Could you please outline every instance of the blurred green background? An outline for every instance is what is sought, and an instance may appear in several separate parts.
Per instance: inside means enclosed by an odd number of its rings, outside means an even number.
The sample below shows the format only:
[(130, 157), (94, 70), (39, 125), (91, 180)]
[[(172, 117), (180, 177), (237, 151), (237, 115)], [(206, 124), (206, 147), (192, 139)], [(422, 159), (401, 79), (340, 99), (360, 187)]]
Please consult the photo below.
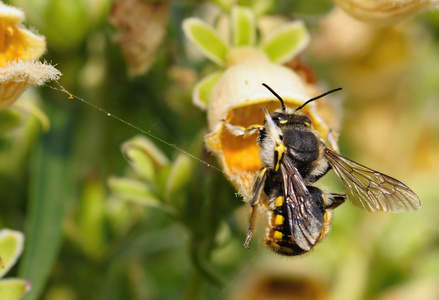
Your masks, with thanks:
[[(439, 12), (425, 12), (399, 25), (382, 28), (359, 23), (337, 10), (332, 1), (293, 1), (257, 1), (253, 4), (256, 11), (304, 20), (312, 35), (311, 45), (302, 55), (323, 88), (343, 87), (343, 101), (339, 102), (340, 149), (345, 156), (403, 181), (419, 195), (422, 205), (419, 211), (400, 214), (369, 214), (346, 203), (335, 211), (332, 232), (315, 250), (303, 257), (288, 259), (275, 255), (263, 247), (264, 220), (261, 214), (250, 252), (242, 247), (247, 229), (247, 208), (221, 173), (154, 139), (149, 142), (139, 137), (141, 132), (77, 100), (68, 100), (68, 95), (48, 87), (30, 89), (17, 101), (33, 101), (46, 113), (51, 123), (51, 130), (44, 134), (32, 115), (23, 115), (20, 125), (0, 133), (0, 227), (24, 231), (26, 240), (25, 249), (17, 267), (8, 274), (31, 280), (33, 288), (25, 299), (412, 299), (439, 299), (439, 188)], [(214, 165), (216, 160), (202, 148), (202, 138), (206, 130), (206, 115), (191, 103), (191, 92), (195, 83), (214, 66), (189, 48), (181, 30), (182, 19), (193, 16), (212, 21), (221, 9), (217, 5), (228, 1), (145, 1), (138, 10), (139, 20), (134, 18), (117, 29), (113, 26), (124, 17), (110, 0), (14, 0), (6, 3), (22, 8), (26, 15), (26, 26), (34, 28), (47, 39), (48, 49), (43, 59), (55, 65), (64, 74), (58, 82), (73, 94), (160, 138)], [(147, 29), (152, 34), (163, 31), (163, 39), (144, 39), (149, 43), (138, 45), (120, 35), (122, 29), (141, 36)], [(332, 174), (322, 179), (322, 185), (341, 192), (341, 186)], [(130, 61), (125, 54), (134, 52), (144, 48), (146, 53)], [(137, 147), (148, 152), (147, 156), (138, 155)], [(123, 143), (130, 151), (121, 153)]]

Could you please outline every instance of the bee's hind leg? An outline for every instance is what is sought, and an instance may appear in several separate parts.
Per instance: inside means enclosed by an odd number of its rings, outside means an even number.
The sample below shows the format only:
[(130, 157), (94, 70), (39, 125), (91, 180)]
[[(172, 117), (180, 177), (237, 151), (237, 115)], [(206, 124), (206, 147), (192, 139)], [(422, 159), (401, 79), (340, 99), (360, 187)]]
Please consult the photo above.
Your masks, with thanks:
[(265, 181), (267, 176), (268, 170), (267, 168), (262, 168), (259, 172), (258, 176), (256, 179), (253, 190), (253, 197), (250, 203), (251, 206), (249, 214), (249, 227), (247, 237), (243, 247), (248, 249), (249, 248), (249, 244), (253, 234), (254, 230), (254, 226), (256, 217), (256, 213), (257, 211), (256, 207), (259, 203), (260, 197), (265, 185)]
[(334, 209), (344, 203), (347, 197), (345, 194), (333, 193), (329, 193), (331, 201), (330, 202), (326, 204), (325, 208), (328, 209)]

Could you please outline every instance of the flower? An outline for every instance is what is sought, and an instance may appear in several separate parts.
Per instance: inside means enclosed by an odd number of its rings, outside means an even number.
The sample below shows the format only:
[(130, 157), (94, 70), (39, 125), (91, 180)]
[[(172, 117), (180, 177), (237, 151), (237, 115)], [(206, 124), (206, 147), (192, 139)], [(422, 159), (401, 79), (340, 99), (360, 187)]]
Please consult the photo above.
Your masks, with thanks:
[[(309, 44), (310, 37), (302, 21), (282, 22), (281, 26), (274, 29), (259, 28), (261, 33), (269, 31), (257, 42), (256, 27), (257, 23), (253, 12), (248, 8), (236, 6), (232, 8), (229, 25), (232, 39), (230, 43), (212, 27), (199, 19), (193, 18), (186, 19), (183, 23), (183, 28), (187, 38), (193, 42), (206, 57), (225, 69), (209, 75), (200, 81), (195, 87), (193, 93), (193, 103), (203, 109), (207, 109), (208, 125), (210, 133), (205, 136), (206, 147), (217, 156), (227, 177), (245, 198), (250, 200), (252, 187), (257, 172), (261, 167), (258, 156), (259, 151), (255, 135), (247, 138), (234, 136), (226, 130), (222, 119), (232, 124), (246, 127), (255, 124), (262, 124), (264, 120), (263, 107), (271, 111), (280, 107), (279, 101), (260, 84), (266, 83), (281, 96), (287, 106), (298, 107), (311, 97), (308, 95), (316, 93), (314, 87), (292, 69), (280, 64), (292, 62), (300, 52)], [(313, 103), (302, 111), (312, 119), (314, 127), (318, 130), (325, 141), (331, 132), (323, 119), (318, 115), (317, 104)]]
[[(285, 63), (291, 60), (309, 44), (310, 37), (302, 21), (287, 22), (262, 38), (262, 42), (256, 43), (256, 23), (255, 16), (249, 8), (234, 6), (230, 16), (230, 23), (225, 26), (230, 26), (232, 30), (232, 39), (231, 44), (222, 37), (219, 32), (203, 21), (197, 18), (188, 18), (183, 23), (183, 29), (187, 38), (194, 43), (203, 54), (218, 65), (222, 67), (227, 68), (247, 62), (263, 61), (279, 64)], [(221, 78), (222, 72), (221, 71), (212, 74), (201, 80), (194, 89), (193, 96), (193, 103), (202, 109), (206, 109), (210, 100), (210, 94), (217, 81)]]
[(37, 61), (32, 60), (24, 61), (17, 59), (5, 65), (4, 67), (0, 68), (0, 109), (4, 109), (14, 102), (30, 85), (41, 85), (50, 80), (58, 80), (61, 74), (56, 68), (51, 65)]
[(24, 13), (19, 9), (4, 4), (0, 1), (0, 45), (1, 49), (0, 62), (0, 109), (4, 109), (10, 105), (31, 85), (41, 85), (46, 81), (58, 79), (61, 74), (57, 69), (48, 64), (35, 61), (45, 52), (46, 46), (46, 42), (44, 37), (31, 32), (23, 27), (21, 23), (24, 19)]
[(34, 33), (24, 28), (21, 24), (24, 19), (24, 13), (19, 9), (4, 4), (0, 1), (0, 43), (1, 47), (0, 68), (19, 57), (22, 60), (28, 60), (37, 59), (45, 52), (46, 46), (45, 38)]

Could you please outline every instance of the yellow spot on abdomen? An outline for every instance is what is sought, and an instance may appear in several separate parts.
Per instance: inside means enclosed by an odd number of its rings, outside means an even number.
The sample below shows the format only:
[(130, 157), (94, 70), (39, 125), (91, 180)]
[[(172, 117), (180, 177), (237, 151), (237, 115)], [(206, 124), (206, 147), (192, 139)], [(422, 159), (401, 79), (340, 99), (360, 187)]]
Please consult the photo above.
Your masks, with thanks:
[(280, 196), (275, 199), (275, 203), (276, 207), (278, 207), (282, 206), (284, 202), (284, 198), (281, 196)]
[(280, 239), (278, 240), (282, 239), (283, 235), (282, 232), (278, 231), (275, 231), (273, 237), (275, 239)]
[(276, 215), (274, 222), (275, 225), (282, 225), (284, 222), (285, 218), (281, 215)]

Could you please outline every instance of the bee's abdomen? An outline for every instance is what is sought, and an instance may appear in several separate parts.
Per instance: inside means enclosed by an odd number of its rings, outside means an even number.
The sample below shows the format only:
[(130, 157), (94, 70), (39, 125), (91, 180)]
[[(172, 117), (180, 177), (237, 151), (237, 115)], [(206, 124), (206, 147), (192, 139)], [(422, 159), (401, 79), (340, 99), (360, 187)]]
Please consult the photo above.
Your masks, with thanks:
[[(294, 256), (303, 254), (309, 251), (303, 249), (297, 245), (292, 235), (288, 222), (288, 217), (284, 208), (284, 198), (280, 196), (275, 199), (276, 208), (271, 213), (269, 226), (267, 232), (265, 244), (268, 247), (278, 254), (289, 256)], [(324, 212), (324, 220), (321, 233), (314, 245), (312, 245), (311, 249), (325, 237), (327, 233), (329, 233), (331, 224), (332, 212), (328, 210)]]
[[(302, 254), (308, 251), (300, 248), (295, 242), (293, 238), (289, 232), (288, 226), (271, 226), (268, 230), (265, 245), (271, 249), (279, 254), (289, 256), (293, 256)], [(273, 215), (272, 220), (276, 219), (276, 217), (281, 217), (281, 215)]]
[(268, 247), (279, 254), (289, 256), (293, 256), (302, 254), (308, 252), (298, 246), (295, 242), (293, 237), (292, 237), (288, 223), (288, 219), (287, 214), (285, 208), (284, 197), (280, 196), (275, 199), (275, 207), (271, 214), (269, 222), (265, 244)]

